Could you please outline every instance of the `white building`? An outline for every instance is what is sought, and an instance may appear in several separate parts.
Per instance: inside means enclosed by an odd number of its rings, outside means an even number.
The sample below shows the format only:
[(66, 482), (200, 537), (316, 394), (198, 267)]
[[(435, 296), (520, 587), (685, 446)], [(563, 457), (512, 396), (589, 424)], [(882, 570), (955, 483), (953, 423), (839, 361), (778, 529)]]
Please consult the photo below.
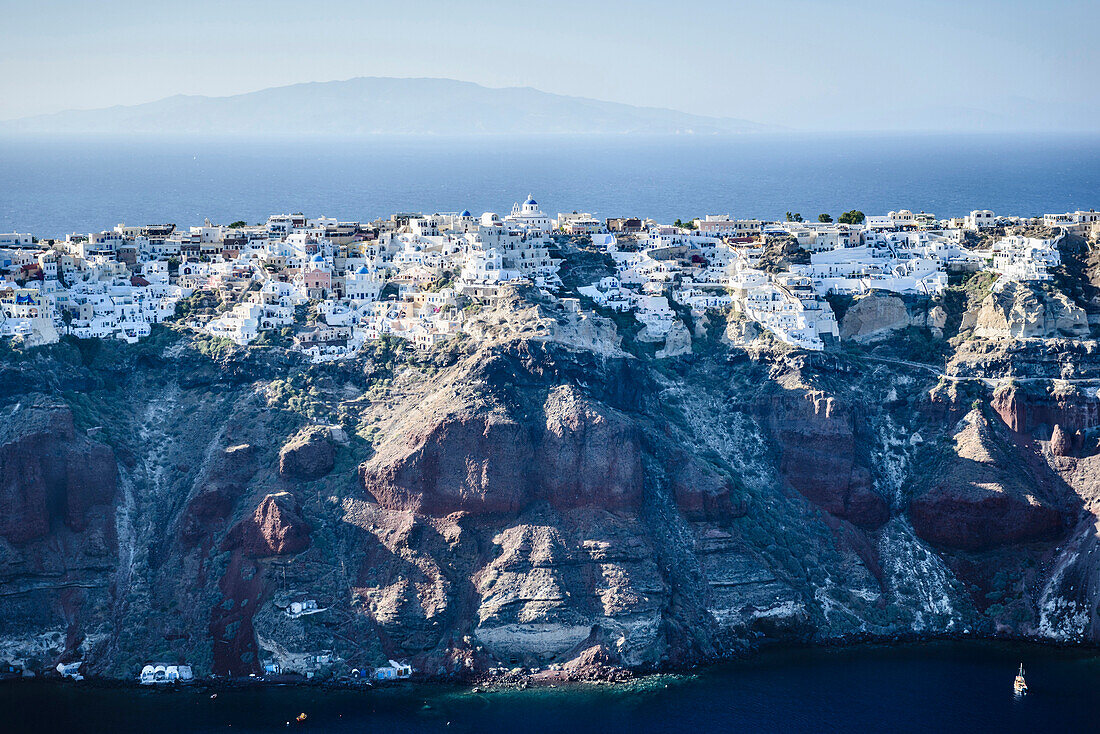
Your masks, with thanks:
[(549, 217), (541, 211), (537, 203), (530, 194), (522, 205), (518, 203), (514, 204), (511, 213), (505, 217), (505, 223), (535, 232), (549, 232), (552, 228), (552, 223)]
[(994, 212), (990, 210), (972, 210), (964, 219), (963, 228), (970, 230), (979, 230), (991, 228), (997, 226), (997, 221)]
[(759, 220), (738, 220), (732, 219), (727, 215), (707, 215), (702, 219), (696, 219), (693, 223), (700, 234), (718, 237), (752, 237), (761, 234), (763, 223)]
[(31, 248), (37, 246), (32, 235), (25, 233), (16, 233), (0, 233), (0, 248), (10, 248), (14, 249)]
[[(1044, 225), (1051, 228), (1062, 227), (1074, 232), (1079, 233), (1086, 231), (1092, 227), (1100, 224), (1100, 212), (1093, 210), (1086, 211), (1079, 210), (1062, 214), (1045, 214), (1043, 218)], [(1, 241), (0, 246), (3, 246)]]
[(1007, 281), (1049, 281), (1054, 279), (1049, 270), (1060, 265), (1060, 256), (1057, 245), (1062, 236), (1054, 239), (1042, 239), (1017, 236), (1008, 236), (998, 240), (992, 247), (992, 259), (993, 269), (1002, 276), (994, 286), (994, 290), (1000, 290)]

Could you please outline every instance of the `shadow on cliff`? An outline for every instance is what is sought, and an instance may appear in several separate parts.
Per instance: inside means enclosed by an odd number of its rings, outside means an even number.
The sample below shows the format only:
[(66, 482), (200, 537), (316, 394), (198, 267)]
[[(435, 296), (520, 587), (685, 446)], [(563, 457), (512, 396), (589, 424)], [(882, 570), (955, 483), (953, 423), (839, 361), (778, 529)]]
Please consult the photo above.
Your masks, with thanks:
[(996, 411), (976, 407), (963, 418), (952, 438), (953, 446), (940, 451), (939, 456), (928, 461), (907, 509), (917, 535), (934, 547), (956, 576), (966, 584), (976, 608), (986, 613), (997, 629), (1017, 634), (1033, 633), (1040, 627), (1042, 600), (1065, 543), (1096, 545), (1096, 519), (1078, 488), (1074, 487), (1051, 463), (1061, 461), (1030, 434), (1011, 429)]

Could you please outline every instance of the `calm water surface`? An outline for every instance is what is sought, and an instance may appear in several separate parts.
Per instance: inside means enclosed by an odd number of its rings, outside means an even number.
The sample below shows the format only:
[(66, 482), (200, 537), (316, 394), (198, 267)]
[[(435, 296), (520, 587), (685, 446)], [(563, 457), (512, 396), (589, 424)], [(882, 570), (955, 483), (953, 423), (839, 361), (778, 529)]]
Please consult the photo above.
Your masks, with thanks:
[[(659, 676), (622, 687), (590, 686), (476, 694), (464, 689), (429, 686), (406, 686), (360, 691), (327, 691), (288, 687), (222, 691), (214, 701), (203, 691), (160, 692), (92, 688), (75, 685), (13, 683), (0, 686), (5, 731), (28, 732), (188, 732), (286, 732), (286, 722), (302, 711), (310, 716), (303, 726), (291, 722), (291, 731), (344, 732), (566, 733), (731, 732), (918, 732), (929, 734), (956, 732), (1092, 732), (1100, 718), (1100, 656), (1045, 648), (974, 643), (932, 643), (908, 647), (774, 652), (692, 676)], [(1026, 664), (1031, 694), (1019, 700), (1012, 695), (1011, 686), (1018, 661)]]
[(1100, 206), (1100, 136), (755, 135), (730, 138), (686, 137), (668, 138), (608, 137), (511, 139), (378, 138), (358, 141), (90, 139), (0, 138), (0, 231), (28, 231), (45, 237), (110, 228), (119, 222), (200, 224), (205, 217), (224, 223), (240, 219), (256, 223), (272, 213), (297, 211), (366, 221), (398, 211), (505, 211), (532, 192), (549, 214), (577, 209), (604, 216), (641, 215), (666, 221), (709, 213), (776, 219), (793, 210), (809, 218), (856, 208), (870, 213), (902, 208), (930, 211), (942, 217), (964, 214), (977, 207), (1027, 215)]

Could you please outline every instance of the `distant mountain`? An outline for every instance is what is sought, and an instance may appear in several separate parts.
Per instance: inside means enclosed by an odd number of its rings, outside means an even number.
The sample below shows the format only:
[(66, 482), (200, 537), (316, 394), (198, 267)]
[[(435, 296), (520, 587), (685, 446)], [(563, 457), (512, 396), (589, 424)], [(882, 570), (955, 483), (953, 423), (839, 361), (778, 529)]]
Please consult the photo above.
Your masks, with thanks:
[(0, 122), (0, 132), (47, 133), (138, 133), (240, 135), (335, 135), (409, 134), (428, 135), (587, 134), (732, 134), (767, 130), (767, 126), (737, 119), (700, 116), (666, 109), (637, 106), (547, 93), (529, 87), (493, 88), (449, 79), (361, 77), (344, 81), (304, 83), (225, 97), (179, 95), (148, 103), (91, 110), (76, 110)]

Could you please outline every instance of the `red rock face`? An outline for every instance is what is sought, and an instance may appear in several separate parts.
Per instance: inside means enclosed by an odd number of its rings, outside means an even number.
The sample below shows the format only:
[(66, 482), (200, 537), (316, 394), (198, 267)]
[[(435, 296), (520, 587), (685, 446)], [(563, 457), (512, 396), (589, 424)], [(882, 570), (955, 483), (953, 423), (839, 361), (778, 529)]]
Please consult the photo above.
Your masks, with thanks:
[(311, 528), (301, 516), (301, 510), (292, 494), (284, 492), (265, 496), (252, 515), (239, 523), (231, 529), (222, 545), (222, 550), (238, 550), (249, 557), (266, 557), (297, 554), (309, 548)]
[(1037, 460), (1033, 452), (1024, 451), (999, 424), (989, 422), (979, 410), (974, 410), (966, 417), (964, 426), (956, 433), (954, 451), (931, 471), (929, 490), (912, 501), (909, 509), (914, 528), (919, 536), (934, 544), (964, 550), (977, 551), (1008, 544), (1056, 537), (1063, 529), (1063, 516), (1051, 498), (1057, 499), (1056, 484), (1048, 466)]
[(684, 517), (692, 521), (714, 521), (719, 522), (744, 516), (747, 509), (741, 498), (735, 498), (733, 494), (734, 488), (730, 481), (705, 464), (685, 454), (681, 454), (674, 460), (671, 483), (674, 498)]
[(93, 506), (111, 504), (116, 491), (118, 471), (113, 449), (75, 432), (71, 411), (66, 407), (29, 408), (15, 415), (0, 448), (0, 534), (13, 544), (20, 545), (49, 534), (52, 521), (61, 521), (72, 530), (78, 532), (85, 530), (87, 510)]
[(1070, 434), (1100, 425), (1100, 400), (1075, 392), (1062, 395), (1029, 394), (1015, 385), (998, 388), (990, 404), (1008, 427), (1019, 433), (1030, 433), (1040, 426), (1045, 426), (1049, 429), (1057, 424)]
[(256, 470), (253, 446), (243, 444), (227, 448), (213, 460), (206, 477), (207, 482), (188, 504), (180, 525), (180, 538), (186, 548), (202, 544), (208, 547), (212, 542), (213, 537), (222, 530), (234, 507)]
[(985, 550), (1007, 544), (1053, 538), (1062, 531), (1062, 517), (1055, 509), (1040, 503), (1032, 503), (1023, 498), (996, 491), (972, 493), (959, 491), (958, 487), (943, 485), (914, 500), (909, 508), (915, 531), (919, 536), (937, 545), (971, 551)]
[(758, 403), (754, 408), (758, 418), (772, 430), (781, 450), (780, 472), (793, 488), (827, 512), (865, 528), (878, 528), (889, 518), (889, 506), (873, 489), (869, 470), (857, 462), (852, 413), (839, 400), (816, 392), (773, 396)]
[(1063, 457), (1072, 455), (1075, 448), (1074, 443), (1074, 437), (1069, 435), (1063, 429), (1060, 424), (1055, 424), (1050, 443), (1050, 449), (1052, 454)]
[(375, 457), (359, 467), (363, 489), (387, 509), (411, 510), (438, 516), (460, 511), (472, 514), (515, 513), (535, 501), (545, 500), (558, 510), (587, 507), (617, 510), (635, 507), (641, 498), (643, 478), (639, 432), (630, 420), (606, 407), (587, 402), (572, 387), (553, 390), (544, 407), (544, 423), (522, 422), (500, 413), (455, 413), (404, 437), (396, 437), (381, 447)]
[(523, 505), (527, 480), (525, 475), (534, 458), (529, 436), (519, 424), (504, 417), (477, 415), (459, 415), (449, 417), (418, 434), (408, 436), (403, 445), (392, 445), (401, 439), (395, 439), (381, 449), (375, 458), (360, 466), (360, 478), (366, 491), (387, 509), (407, 509), (434, 515), (444, 515), (461, 510), (476, 514), (517, 511)]
[(590, 403), (572, 386), (563, 386), (551, 391), (545, 405), (546, 424), (536, 456), (537, 463), (536, 492), (546, 498), (554, 508), (561, 510), (594, 506), (614, 511), (635, 507), (641, 498), (643, 479), (640, 433), (633, 422), (617, 413)]
[(226, 601), (212, 608), (209, 630), (212, 640), (213, 672), (220, 675), (241, 676), (260, 672), (253, 621), (256, 608), (264, 597), (265, 587), (263, 574), (259, 572), (254, 561), (245, 558), (240, 551), (234, 551), (231, 556), (225, 573), (219, 582), (219, 589)]

